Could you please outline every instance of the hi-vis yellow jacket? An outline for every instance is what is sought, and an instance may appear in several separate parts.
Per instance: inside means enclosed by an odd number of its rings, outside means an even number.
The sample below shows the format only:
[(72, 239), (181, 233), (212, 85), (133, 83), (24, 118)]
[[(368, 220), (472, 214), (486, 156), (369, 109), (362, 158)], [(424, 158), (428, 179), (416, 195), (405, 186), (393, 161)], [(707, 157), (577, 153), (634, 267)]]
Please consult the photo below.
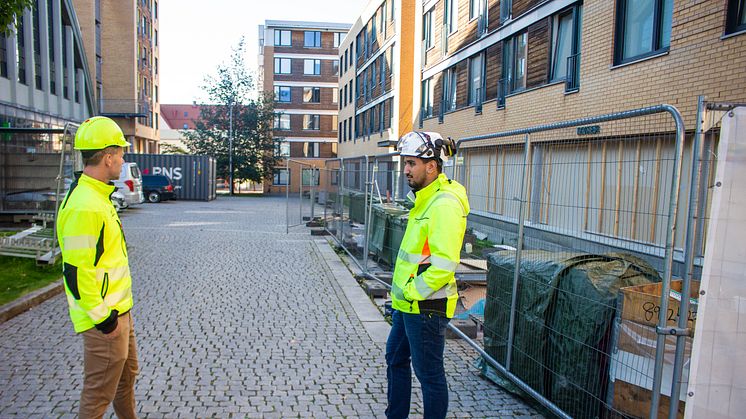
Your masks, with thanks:
[(392, 308), (407, 313), (432, 313), (452, 318), (454, 314), (458, 297), (455, 275), (455, 271), (460, 261), (460, 252), (466, 228), (466, 218), (470, 210), (464, 187), (441, 173), (437, 179), (414, 195), (410, 192), (409, 198), (414, 201), (414, 208), (410, 211), (407, 227), (400, 248), (395, 267), (392, 284)]
[(117, 325), (117, 315), (129, 311), (133, 304), (130, 273), (125, 239), (119, 218), (110, 200), (110, 196), (116, 188), (83, 174), (72, 185), (60, 208), (57, 220), (57, 233), (62, 252), (64, 280), (70, 315), (76, 334), (95, 327), (107, 333)]

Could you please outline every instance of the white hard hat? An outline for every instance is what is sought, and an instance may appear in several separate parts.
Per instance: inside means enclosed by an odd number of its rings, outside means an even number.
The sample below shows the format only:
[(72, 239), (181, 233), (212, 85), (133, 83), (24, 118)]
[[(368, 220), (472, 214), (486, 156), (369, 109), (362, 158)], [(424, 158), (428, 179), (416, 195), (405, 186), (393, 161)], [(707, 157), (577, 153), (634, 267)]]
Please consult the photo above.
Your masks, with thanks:
[(406, 134), (400, 138), (395, 149), (403, 156), (412, 156), (425, 159), (437, 158), (444, 162), (456, 153), (456, 148), (455, 143), (451, 138), (443, 139), (439, 133), (431, 132), (423, 132), (413, 131)]

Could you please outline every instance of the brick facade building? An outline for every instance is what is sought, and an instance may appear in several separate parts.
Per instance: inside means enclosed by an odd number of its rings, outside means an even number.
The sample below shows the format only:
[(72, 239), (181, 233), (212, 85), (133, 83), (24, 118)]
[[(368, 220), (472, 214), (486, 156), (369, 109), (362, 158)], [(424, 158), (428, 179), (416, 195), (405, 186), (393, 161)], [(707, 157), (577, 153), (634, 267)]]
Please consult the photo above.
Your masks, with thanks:
[[(274, 136), (283, 139), (277, 150), (280, 156), (289, 158), (314, 166), (323, 167), (323, 161), (337, 156), (338, 105), (339, 99), (337, 85), (340, 63), (338, 59), (338, 48), (350, 25), (331, 23), (268, 20), (259, 27), (259, 86), (265, 94), (274, 94), (276, 114), (274, 125)], [(285, 163), (281, 161), (271, 180), (265, 183), (265, 192), (274, 193), (284, 192), (289, 183), (291, 192), (298, 192), (301, 176), (305, 176), (304, 185), (321, 182), (316, 175), (309, 173), (286, 173)]]

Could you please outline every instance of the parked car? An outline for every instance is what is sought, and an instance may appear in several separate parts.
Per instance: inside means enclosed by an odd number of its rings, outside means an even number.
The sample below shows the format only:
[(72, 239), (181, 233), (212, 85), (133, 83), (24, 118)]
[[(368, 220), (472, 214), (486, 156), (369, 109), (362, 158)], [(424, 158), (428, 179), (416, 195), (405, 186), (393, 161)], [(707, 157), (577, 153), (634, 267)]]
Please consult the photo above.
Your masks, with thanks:
[(117, 190), (118, 191), (115, 191), (111, 194), (110, 198), (117, 212), (119, 212), (124, 209), (128, 207), (125, 198), (123, 194)]
[(114, 181), (114, 183), (118, 190), (123, 196), (128, 206), (142, 204), (145, 199), (142, 187), (141, 173), (137, 163), (126, 162), (122, 166), (119, 179)]
[(148, 202), (155, 203), (175, 198), (174, 187), (170, 178), (164, 175), (142, 175), (142, 183), (145, 197), (147, 198)]

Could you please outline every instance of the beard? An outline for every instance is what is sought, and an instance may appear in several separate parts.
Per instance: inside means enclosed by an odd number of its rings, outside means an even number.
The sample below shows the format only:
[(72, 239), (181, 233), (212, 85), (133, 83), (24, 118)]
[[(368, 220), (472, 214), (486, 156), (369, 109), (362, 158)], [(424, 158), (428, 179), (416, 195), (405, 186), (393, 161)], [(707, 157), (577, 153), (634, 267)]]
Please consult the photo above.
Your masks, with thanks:
[(422, 188), (421, 184), (415, 181), (413, 178), (409, 177), (407, 178), (408, 186), (410, 187), (412, 191), (416, 193), (418, 191)]

